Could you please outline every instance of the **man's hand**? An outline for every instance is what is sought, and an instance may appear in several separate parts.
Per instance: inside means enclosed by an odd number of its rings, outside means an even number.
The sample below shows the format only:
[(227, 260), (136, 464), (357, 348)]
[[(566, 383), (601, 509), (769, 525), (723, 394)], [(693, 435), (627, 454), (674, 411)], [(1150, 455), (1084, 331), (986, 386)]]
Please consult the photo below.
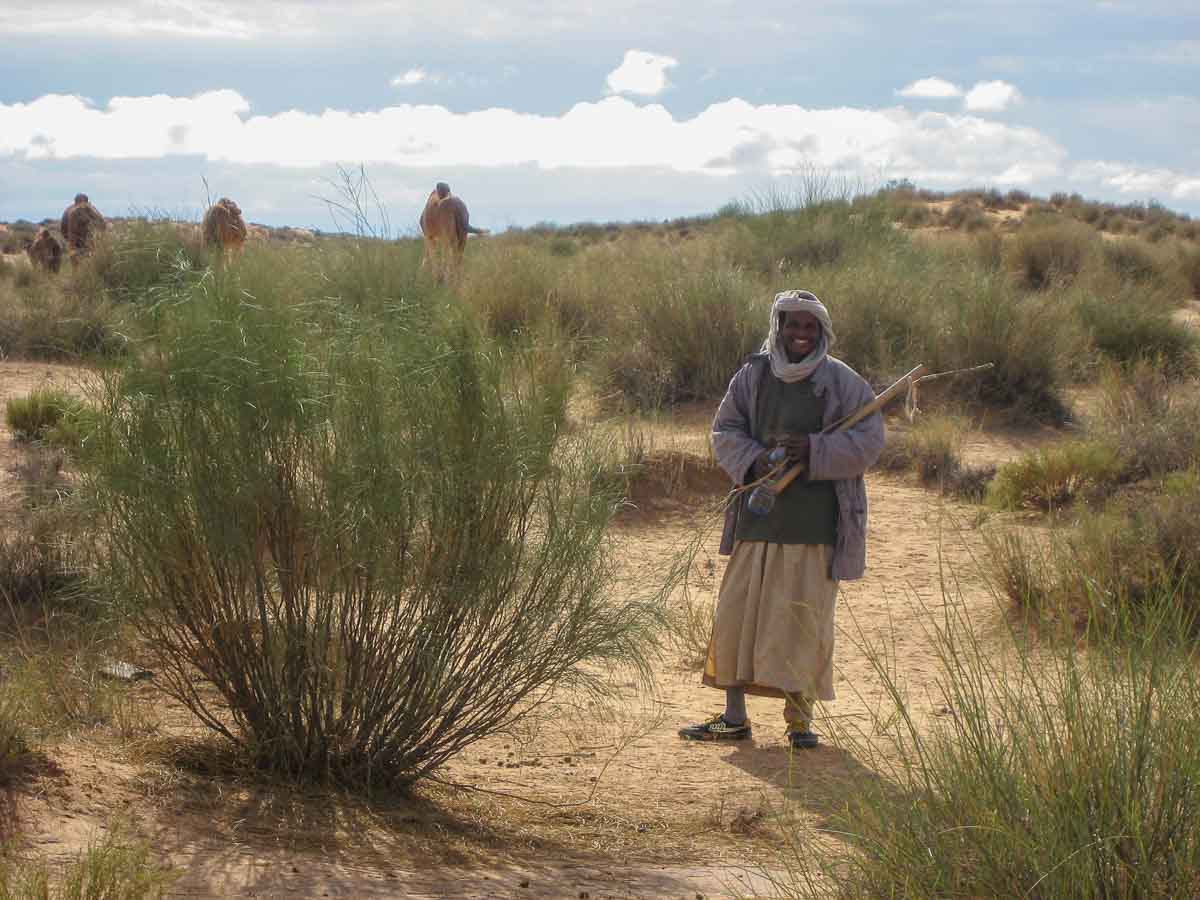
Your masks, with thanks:
[(751, 479), (756, 481), (764, 477), (770, 472), (773, 467), (769, 457), (772, 447), (763, 451), (754, 461), (751, 468)]
[(810, 446), (810, 440), (808, 435), (792, 435), (784, 439), (779, 443), (786, 449), (789, 465), (794, 465), (801, 462), (807, 466), (809, 462)]

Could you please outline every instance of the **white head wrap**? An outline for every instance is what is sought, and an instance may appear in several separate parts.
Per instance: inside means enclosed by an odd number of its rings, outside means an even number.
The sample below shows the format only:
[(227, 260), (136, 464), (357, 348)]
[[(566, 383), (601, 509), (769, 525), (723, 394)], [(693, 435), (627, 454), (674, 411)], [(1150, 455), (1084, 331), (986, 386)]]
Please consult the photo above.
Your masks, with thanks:
[[(824, 304), (811, 292), (800, 290), (789, 290), (776, 294), (771, 310), (768, 336), (761, 349), (769, 354), (773, 374), (782, 381), (790, 383), (807, 379), (826, 356), (829, 349), (836, 341), (830, 316)], [(800, 361), (795, 363), (789, 362), (786, 353), (779, 340), (779, 321), (782, 314), (791, 311), (804, 311), (816, 316), (822, 327), (820, 344)]]

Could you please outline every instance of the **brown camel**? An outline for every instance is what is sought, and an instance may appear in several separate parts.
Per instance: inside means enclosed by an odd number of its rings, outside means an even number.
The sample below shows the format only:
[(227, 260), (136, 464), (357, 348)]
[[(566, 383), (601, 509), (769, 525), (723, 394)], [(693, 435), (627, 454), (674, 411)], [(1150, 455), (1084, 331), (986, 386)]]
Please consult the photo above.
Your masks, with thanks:
[(33, 241), (26, 247), (26, 251), (33, 265), (48, 271), (57, 272), (60, 268), (64, 251), (62, 246), (47, 228), (41, 227), (38, 231)]
[(73, 257), (87, 254), (96, 235), (107, 228), (107, 223), (103, 215), (90, 203), (87, 194), (80, 193), (75, 196), (74, 204), (64, 211), (61, 222), (61, 231), (67, 246)]
[(203, 219), (203, 232), (205, 244), (211, 248), (222, 251), (241, 252), (247, 237), (247, 227), (237, 204), (229, 198), (222, 197), (207, 210)]
[(419, 221), (424, 240), (424, 254), (421, 265), (431, 267), (438, 281), (443, 282), (454, 278), (460, 267), (468, 235), (489, 233), (485, 230), (469, 225), (469, 214), (465, 203), (458, 197), (451, 194), (448, 184), (439, 182), (429, 196)]

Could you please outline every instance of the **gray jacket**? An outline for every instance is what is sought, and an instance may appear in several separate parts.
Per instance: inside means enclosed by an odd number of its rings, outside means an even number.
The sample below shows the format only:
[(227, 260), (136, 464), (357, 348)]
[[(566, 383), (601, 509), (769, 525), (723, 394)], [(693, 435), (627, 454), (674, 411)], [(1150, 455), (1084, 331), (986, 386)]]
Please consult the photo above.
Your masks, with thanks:
[[(874, 413), (847, 430), (826, 434), (815, 433), (810, 436), (809, 478), (834, 481), (839, 510), (838, 538), (833, 557), (831, 577), (837, 580), (855, 580), (865, 573), (868, 504), (863, 474), (876, 460), (883, 448), (885, 437), (882, 414)], [(769, 356), (756, 353), (733, 377), (715, 417), (712, 434), (713, 446), (718, 464), (739, 486), (748, 482), (752, 463), (766, 449), (751, 436), (751, 423), (756, 407), (759, 385), (763, 377), (769, 377)], [(843, 362), (830, 356), (810, 375), (816, 397), (828, 395), (823, 414), (824, 428), (874, 399), (874, 392), (865, 380)], [(732, 502), (727, 507), (720, 552), (723, 556), (732, 553), (740, 503)]]

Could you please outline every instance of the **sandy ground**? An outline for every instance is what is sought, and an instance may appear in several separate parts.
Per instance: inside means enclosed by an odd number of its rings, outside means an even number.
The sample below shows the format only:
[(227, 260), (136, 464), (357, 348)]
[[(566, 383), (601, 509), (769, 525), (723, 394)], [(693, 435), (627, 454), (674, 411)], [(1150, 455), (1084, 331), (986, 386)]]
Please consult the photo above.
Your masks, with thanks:
[[(780, 701), (750, 698), (754, 742), (715, 745), (680, 742), (675, 730), (721, 709), (722, 695), (701, 686), (692, 653), (674, 648), (663, 653), (652, 694), (630, 690), (619, 709), (596, 709), (563, 697), (538, 728), (484, 740), (447, 766), (441, 778), (409, 798), (356, 799), (335, 794), (303, 795), (291, 789), (207, 770), (180, 750), (195, 732), (183, 710), (147, 682), (128, 689), (120, 722), (77, 732), (41, 750), (25, 781), (9, 792), (6, 822), (30, 852), (65, 861), (123, 817), (179, 871), (174, 897), (712, 897), (769, 894), (761, 870), (778, 871), (781, 818), (819, 826), (854, 785), (880, 776), (833, 739), (812, 751), (792, 753), (785, 743)], [(981, 577), (981, 509), (947, 500), (898, 476), (870, 475), (869, 573), (864, 580), (843, 585), (838, 610), (837, 701), (819, 710), (818, 730), (857, 729), (869, 734), (885, 698), (869, 652), (886, 650), (918, 722), (931, 723), (945, 712), (934, 683), (940, 667), (927, 628), (947, 602), (962, 604), (982, 636), (999, 636), (1004, 615)], [(647, 499), (622, 516), (614, 535), (622, 591), (647, 593), (659, 582), (665, 567), (698, 532), (705, 536), (690, 579), (696, 605), (712, 604), (725, 562), (716, 553), (715, 519), (702, 516), (721, 495), (709, 465), (706, 435), (712, 409), (698, 407), (642, 426), (649, 458), (670, 457), (684, 474), (674, 497)], [(0, 363), (0, 392), (5, 398), (51, 383), (78, 389), (78, 370), (44, 364)], [(971, 437), (967, 453), (974, 463), (1002, 461), (1055, 434), (978, 432)], [(11, 510), (18, 489), (11, 469), (25, 451), (2, 434), (3, 507)]]

